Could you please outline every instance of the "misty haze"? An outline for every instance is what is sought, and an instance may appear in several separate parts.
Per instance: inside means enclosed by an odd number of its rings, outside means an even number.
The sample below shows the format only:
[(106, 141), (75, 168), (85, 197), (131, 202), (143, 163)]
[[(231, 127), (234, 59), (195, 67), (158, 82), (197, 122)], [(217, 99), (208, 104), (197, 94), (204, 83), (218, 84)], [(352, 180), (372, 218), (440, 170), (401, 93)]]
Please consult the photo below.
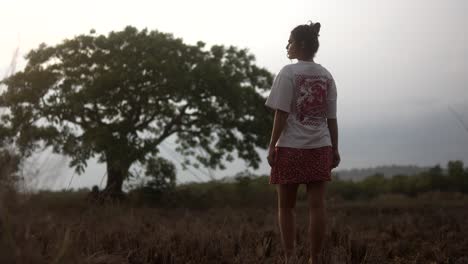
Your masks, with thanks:
[[(337, 119), (340, 164), (331, 173), (324, 197), (327, 212), (321, 263), (468, 263), (468, 233), (462, 228), (468, 212), (468, 21), (466, 17), (468, 2), (462, 0), (430, 1), (310, 1), (296, 0), (288, 2), (250, 1), (90, 1), (6, 1), (0, 10), (2, 41), (0, 45), (0, 220), (0, 263), (286, 263), (283, 257), (287, 233), (281, 224), (280, 187), (271, 184), (272, 170), (269, 145), (278, 113), (264, 105), (276, 79), (285, 65), (295, 65), (299, 58), (288, 59), (292, 29), (309, 21), (320, 23), (319, 47), (313, 62), (324, 66), (332, 73), (337, 92)], [(300, 185), (294, 202), (297, 263), (313, 263), (314, 236), (318, 220), (314, 220), (313, 189)]]

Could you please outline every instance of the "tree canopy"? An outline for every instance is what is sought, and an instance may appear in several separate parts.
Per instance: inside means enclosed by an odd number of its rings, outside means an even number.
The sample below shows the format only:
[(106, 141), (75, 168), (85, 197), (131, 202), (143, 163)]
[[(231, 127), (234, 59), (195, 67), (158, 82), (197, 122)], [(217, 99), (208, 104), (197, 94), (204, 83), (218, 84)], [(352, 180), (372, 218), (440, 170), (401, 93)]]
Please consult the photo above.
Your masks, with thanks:
[(52, 147), (53, 151), (71, 157), (70, 165), (79, 173), (83, 172), (90, 158), (97, 156), (99, 161), (107, 164), (108, 181), (106, 189), (120, 193), (123, 181), (128, 175), (129, 167), (136, 162), (154, 165), (150, 160), (158, 160), (158, 145), (172, 135), (176, 135), (177, 150), (186, 157), (185, 163), (189, 163), (191, 159), (209, 168), (224, 168), (224, 162), (233, 160), (234, 151), (252, 167), (257, 168), (261, 159), (254, 148), (267, 146), (273, 117), (264, 105), (265, 99), (261, 92), (271, 87), (272, 75), (268, 71), (255, 65), (255, 57), (245, 49), (216, 45), (206, 49), (203, 41), (190, 46), (171, 34), (155, 31), (141, 30), (128, 26), (124, 30), (99, 36), (93, 29), (89, 34), (79, 35), (54, 46), (43, 44), (26, 54), (27, 64), (23, 70), (2, 81), (6, 89), (0, 96), (0, 106), (8, 110), (3, 114), (0, 129), (2, 141), (8, 138), (14, 141), (23, 155), (27, 156), (37, 149)]

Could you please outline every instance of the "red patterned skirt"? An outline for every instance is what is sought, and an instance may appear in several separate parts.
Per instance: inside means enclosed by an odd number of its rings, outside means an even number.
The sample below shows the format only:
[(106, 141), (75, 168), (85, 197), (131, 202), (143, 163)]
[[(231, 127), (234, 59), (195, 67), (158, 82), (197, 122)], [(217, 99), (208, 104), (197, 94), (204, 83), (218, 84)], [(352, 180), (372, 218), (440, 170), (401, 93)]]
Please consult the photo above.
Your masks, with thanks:
[(332, 157), (332, 146), (326, 146), (324, 147), (309, 149), (303, 149), (284, 147), (276, 147), (275, 152), (276, 150), (274, 164), (271, 169), (270, 179), (269, 184), (307, 183), (321, 181), (331, 181)]

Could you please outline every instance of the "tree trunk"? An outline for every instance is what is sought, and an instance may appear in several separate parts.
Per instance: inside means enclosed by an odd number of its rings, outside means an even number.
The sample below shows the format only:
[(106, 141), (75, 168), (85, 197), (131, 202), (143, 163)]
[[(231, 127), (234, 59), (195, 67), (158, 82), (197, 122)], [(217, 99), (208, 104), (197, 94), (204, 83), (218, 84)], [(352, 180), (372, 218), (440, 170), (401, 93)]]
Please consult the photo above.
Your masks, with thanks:
[(122, 189), (123, 183), (128, 174), (128, 171), (130, 166), (125, 163), (118, 160), (108, 159), (107, 164), (107, 183), (105, 188), (104, 193), (112, 198), (120, 198), (124, 196)]

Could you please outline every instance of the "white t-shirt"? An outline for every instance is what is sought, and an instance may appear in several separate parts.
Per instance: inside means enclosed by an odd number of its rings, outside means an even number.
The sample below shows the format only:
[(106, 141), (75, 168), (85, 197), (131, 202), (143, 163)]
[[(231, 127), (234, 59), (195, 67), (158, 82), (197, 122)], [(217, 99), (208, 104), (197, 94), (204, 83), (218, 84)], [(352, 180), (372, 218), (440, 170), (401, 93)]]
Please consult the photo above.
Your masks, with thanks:
[(265, 105), (273, 109), (279, 109), (289, 113), (285, 127), (275, 146), (308, 149), (332, 145), (327, 123), (327, 118), (336, 120), (337, 98), (336, 86), (333, 78), (329, 71), (319, 64), (309, 61), (298, 61), (297, 63), (284, 66), (275, 78), (268, 98)]

